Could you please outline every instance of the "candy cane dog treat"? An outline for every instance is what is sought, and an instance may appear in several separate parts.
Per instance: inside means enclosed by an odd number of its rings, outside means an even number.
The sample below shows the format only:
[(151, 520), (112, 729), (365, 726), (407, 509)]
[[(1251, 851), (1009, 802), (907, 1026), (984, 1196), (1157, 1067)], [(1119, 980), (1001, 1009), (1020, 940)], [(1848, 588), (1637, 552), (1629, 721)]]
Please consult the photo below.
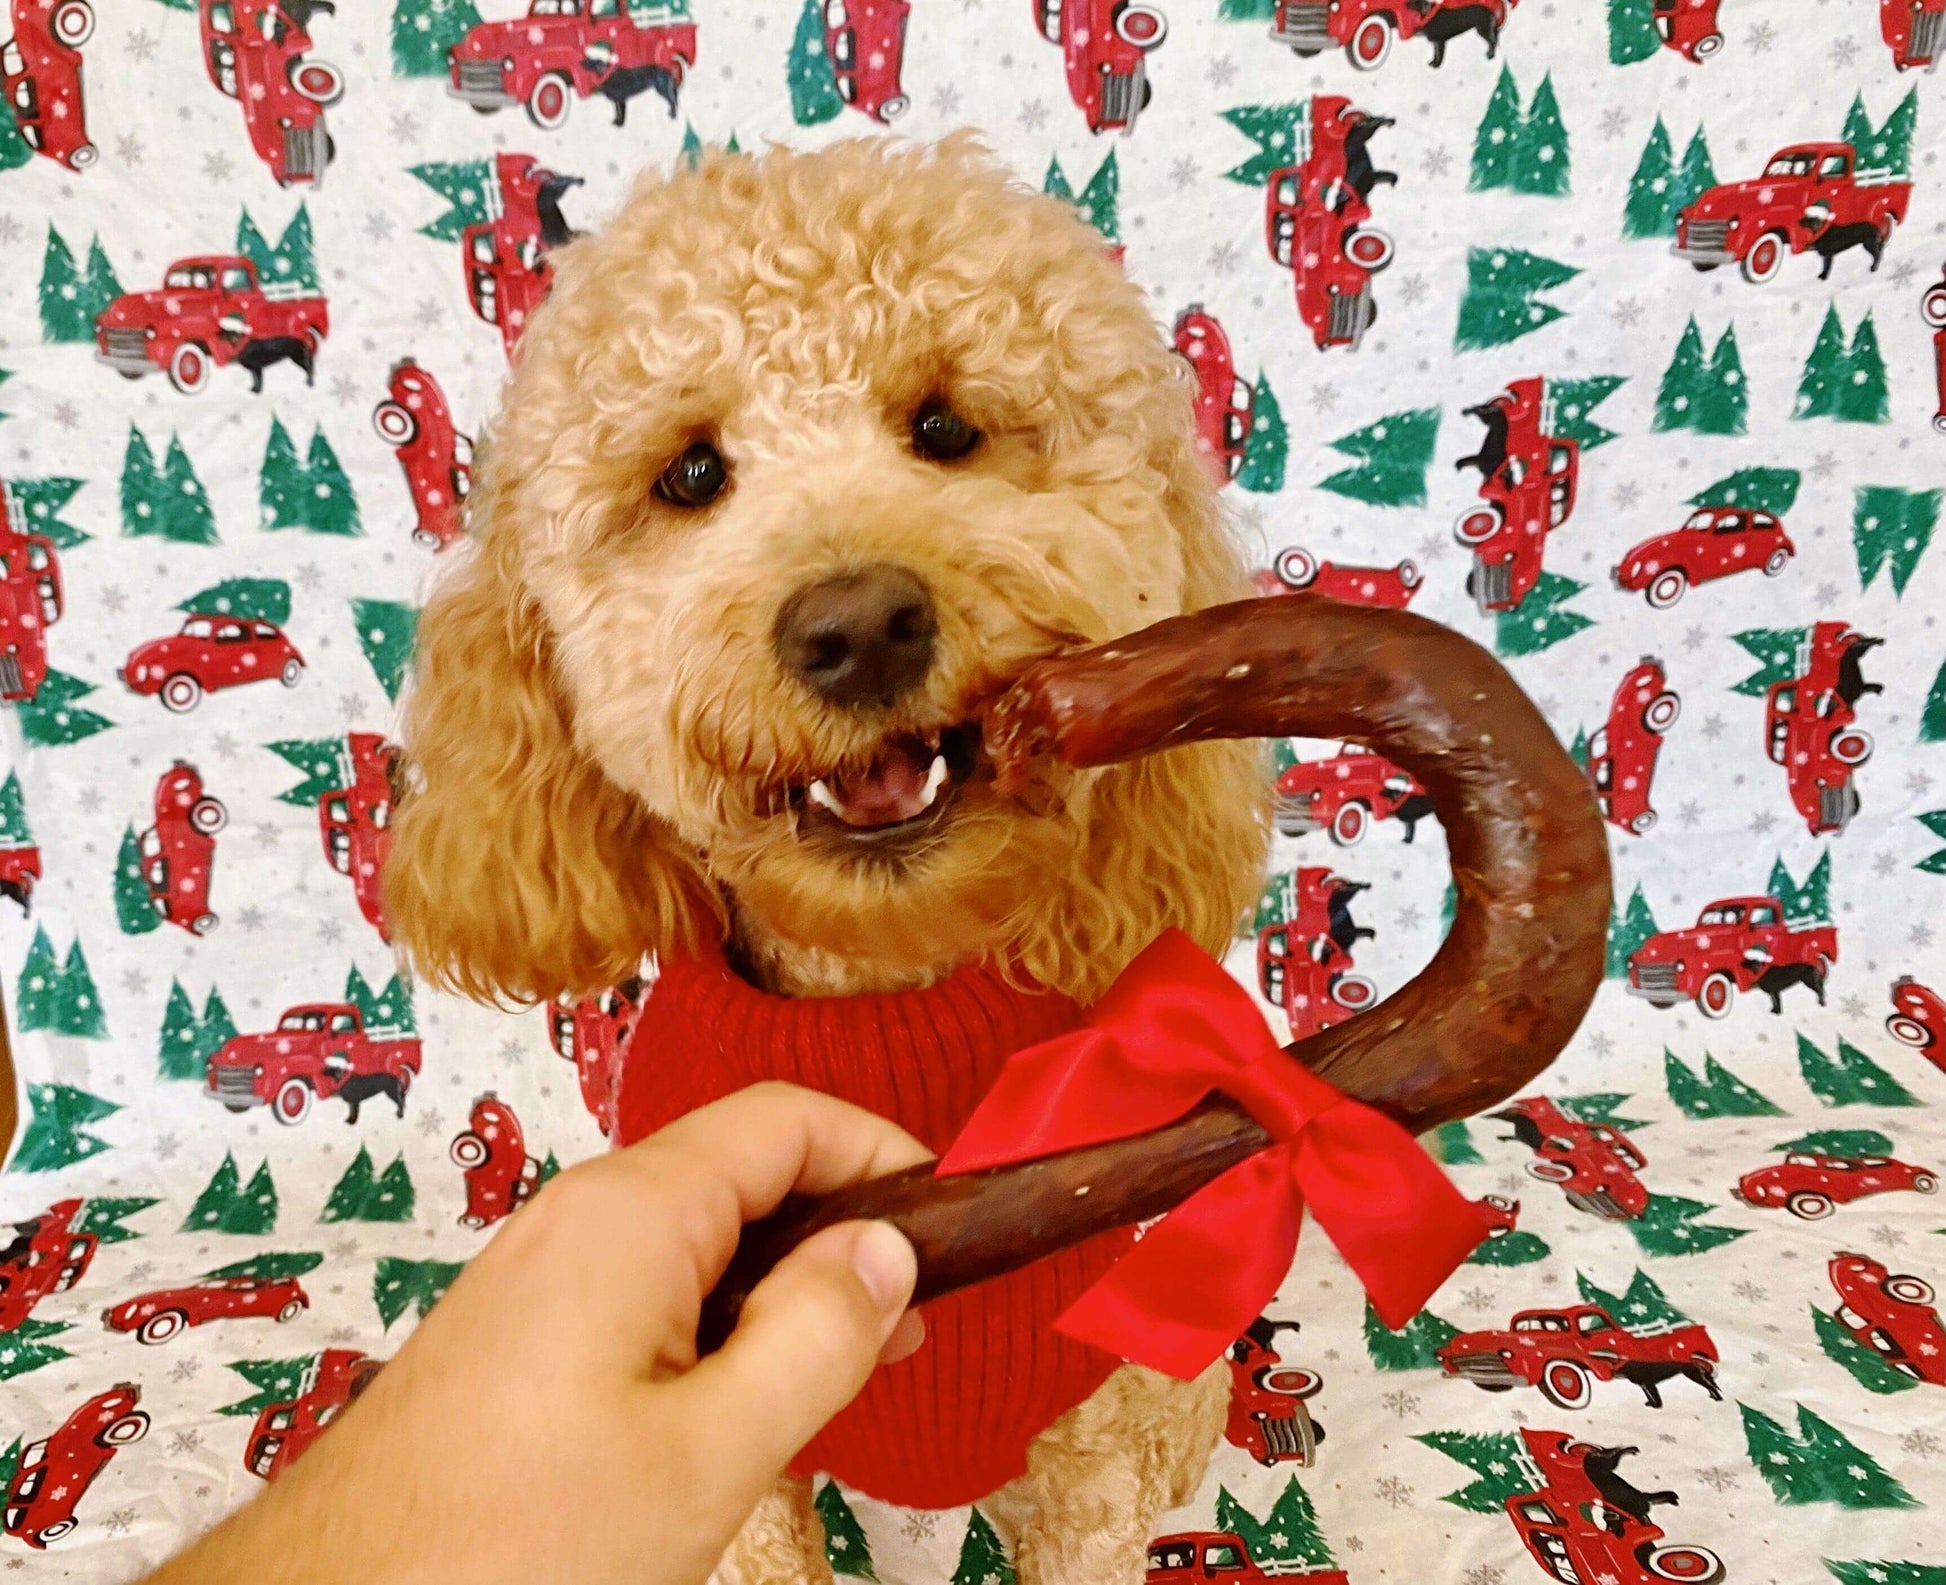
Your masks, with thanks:
[[(984, 745), (1002, 792), (1025, 783), (1033, 760), (1049, 756), (1076, 767), (1102, 766), (1204, 738), (1307, 736), (1367, 744), (1422, 782), (1446, 833), (1458, 900), (1450, 933), (1425, 970), (1375, 1009), (1287, 1048), (1291, 1055), (1344, 1092), (1421, 1131), (1480, 1110), (1512, 1094), (1550, 1063), (1578, 1026), (1602, 977), (1611, 892), (1606, 837), (1588, 786), (1541, 716), (1497, 660), (1462, 635), (1415, 615), (1301, 595), (1226, 605), (1166, 620), (1126, 638), (1038, 662), (984, 712)], [(978, 1172), (938, 1178), (925, 1166), (814, 1199), (795, 1198), (750, 1228), (705, 1311), (700, 1341), (709, 1348), (729, 1332), (744, 1296), (786, 1251), (821, 1226), (861, 1216), (890, 1219), (912, 1239), (920, 1263), (916, 1303), (1005, 1272), (1105, 1229), (1159, 1215), (1272, 1140), (1239, 1104), (1215, 1095), (1173, 1123), (1149, 1133)]]

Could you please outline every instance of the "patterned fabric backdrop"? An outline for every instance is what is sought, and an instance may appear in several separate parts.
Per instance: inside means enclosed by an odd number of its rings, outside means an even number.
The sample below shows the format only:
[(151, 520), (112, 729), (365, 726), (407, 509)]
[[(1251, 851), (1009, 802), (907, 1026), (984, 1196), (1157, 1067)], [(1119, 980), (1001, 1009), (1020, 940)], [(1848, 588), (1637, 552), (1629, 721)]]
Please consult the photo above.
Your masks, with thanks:
[[(1311, 0), (700, 0), (694, 12), (585, 0), (232, 0), (13, 0), (0, 126), (0, 693), (1, 940), (25, 1126), (0, 1186), (0, 1559), (29, 1578), (124, 1580), (276, 1477), (392, 1351), (499, 1219), (561, 1162), (601, 1149), (608, 1067), (641, 995), (509, 1017), (420, 993), (395, 974), (372, 883), (386, 844), (388, 732), (426, 583), (457, 534), (469, 454), (565, 228), (597, 224), (641, 167), (672, 168), (700, 145), (980, 128), (1023, 178), (1083, 205), (1195, 368), (1204, 436), (1268, 593), (1292, 585), (1416, 609), (1493, 645), (1586, 762), (1611, 819), (1618, 888), (1608, 984), (1543, 1092), (1435, 1140), (1468, 1192), (1502, 1197), (1507, 1225), (1401, 1335), (1383, 1332), (1317, 1236), (1266, 1321), (1238, 1344), (1232, 1435), (1191, 1507), (1168, 1517), (1150, 1578), (1680, 1585), (1938, 1585), (1946, 1579), (1945, 1207), (1946, 1009), (1946, 549), (1935, 547), (1946, 467), (1946, 129), (1941, 0)], [(1428, 958), (1442, 930), (1448, 874), (1416, 787), (1381, 761), (1285, 745), (1276, 869), (1229, 962), (1301, 1031), (1358, 1013)], [(976, 1510), (910, 1515), (825, 1487), (833, 1566), (881, 1581), (1009, 1580), (1003, 1540)]]

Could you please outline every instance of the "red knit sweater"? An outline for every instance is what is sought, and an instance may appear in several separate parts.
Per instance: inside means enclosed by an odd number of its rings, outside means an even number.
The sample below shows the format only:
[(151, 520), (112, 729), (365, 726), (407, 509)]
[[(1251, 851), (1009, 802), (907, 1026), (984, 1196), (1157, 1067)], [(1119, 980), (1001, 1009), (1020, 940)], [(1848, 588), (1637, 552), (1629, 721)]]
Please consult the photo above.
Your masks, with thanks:
[[(1014, 990), (988, 967), (971, 966), (922, 991), (852, 997), (785, 998), (757, 990), (714, 954), (664, 964), (623, 1061), (618, 1104), (618, 1141), (629, 1144), (700, 1105), (763, 1079), (785, 1079), (841, 1097), (897, 1122), (934, 1150), (944, 1152), (1012, 1052), (1080, 1026), (1078, 1006), (1058, 993)], [(1030, 1440), (1098, 1387), (1118, 1362), (1053, 1331), (1050, 1322), (1130, 1246), (1132, 1233), (1109, 1233), (1012, 1274), (926, 1305), (927, 1341), (914, 1356), (876, 1372), (862, 1393), (809, 1444), (793, 1467), (801, 1474), (823, 1469), (847, 1485), (889, 1502), (926, 1509), (970, 1503), (1023, 1472)]]

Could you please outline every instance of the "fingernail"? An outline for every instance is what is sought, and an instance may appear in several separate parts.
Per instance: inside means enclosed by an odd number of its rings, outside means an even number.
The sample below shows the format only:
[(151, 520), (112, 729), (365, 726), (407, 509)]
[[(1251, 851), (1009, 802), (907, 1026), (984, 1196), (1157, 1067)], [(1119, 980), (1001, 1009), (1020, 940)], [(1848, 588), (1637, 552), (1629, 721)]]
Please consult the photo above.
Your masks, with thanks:
[(854, 1271), (881, 1311), (890, 1314), (904, 1309), (916, 1282), (916, 1258), (910, 1242), (895, 1226), (883, 1221), (864, 1223), (855, 1241), (851, 1258)]

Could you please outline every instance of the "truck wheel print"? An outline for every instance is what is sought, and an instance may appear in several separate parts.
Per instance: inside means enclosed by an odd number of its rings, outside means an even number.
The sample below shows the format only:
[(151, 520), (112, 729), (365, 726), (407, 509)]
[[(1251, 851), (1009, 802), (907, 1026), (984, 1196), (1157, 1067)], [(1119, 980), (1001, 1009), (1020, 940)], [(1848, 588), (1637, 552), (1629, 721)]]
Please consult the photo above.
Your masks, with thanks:
[(1764, 234), (1751, 246), (1740, 267), (1744, 278), (1752, 284), (1764, 284), (1776, 276), (1788, 256), (1788, 243), (1781, 232), (1772, 231)]
[(1699, 988), (1695, 1000), (1698, 1009), (1707, 1019), (1718, 1020), (1725, 1018), (1733, 1008), (1736, 993), (1734, 982), (1728, 973), (1719, 970), (1706, 977)]
[(1369, 822), (1370, 810), (1363, 802), (1353, 800), (1341, 807), (1334, 818), (1331, 827), (1331, 837), (1334, 843), (1341, 847), (1356, 846), (1364, 838)]
[(289, 64), (286, 75), (293, 89), (303, 97), (325, 108), (333, 107), (344, 98), (346, 84), (342, 72), (332, 63), (310, 59), (296, 59)]
[(1373, 226), (1358, 226), (1350, 230), (1345, 236), (1342, 243), (1346, 256), (1354, 263), (1371, 273), (1381, 272), (1393, 261), (1396, 249), (1394, 241), (1389, 233)]
[(272, 1109), (277, 1120), (287, 1126), (296, 1126), (307, 1117), (312, 1107), (313, 1093), (309, 1083), (301, 1078), (293, 1077), (285, 1081), (277, 1090)]
[(1138, 49), (1149, 50), (1158, 46), (1166, 39), (1168, 28), (1166, 18), (1158, 9), (1138, 2), (1124, 5), (1114, 13), (1113, 27), (1116, 34), (1123, 42)]
[(1302, 1367), (1279, 1365), (1263, 1367), (1254, 1377), (1256, 1384), (1264, 1390), (1288, 1395), (1303, 1400), (1315, 1395), (1322, 1388), (1322, 1378), (1315, 1372)]
[(1585, 1366), (1570, 1360), (1553, 1360), (1543, 1370), (1538, 1384), (1543, 1396), (1559, 1408), (1572, 1411), (1584, 1408), (1592, 1401), (1592, 1376)]
[(1682, 1585), (1713, 1585), (1724, 1577), (1726, 1570), (1720, 1559), (1710, 1549), (1684, 1544), (1665, 1544), (1645, 1549), (1639, 1558), (1643, 1566), (1658, 1578), (1678, 1582)]
[(1294, 590), (1306, 589), (1318, 576), (1317, 560), (1306, 550), (1293, 546), (1279, 553), (1273, 563), (1273, 570), (1277, 578)]
[(173, 713), (181, 714), (193, 710), (202, 697), (203, 690), (201, 684), (189, 674), (178, 672), (167, 678), (159, 691), (159, 696), (165, 707)]
[(1346, 45), (1346, 53), (1353, 67), (1361, 71), (1374, 71), (1384, 64), (1391, 52), (1395, 36), (1390, 17), (1380, 14), (1371, 16), (1362, 21)]
[(1871, 734), (1860, 729), (1850, 728), (1833, 735), (1830, 746), (1832, 756), (1841, 763), (1850, 766), (1862, 765), (1871, 758), (1875, 745)]
[(168, 366), (168, 378), (178, 393), (189, 395), (199, 394), (208, 383), (210, 372), (210, 361), (207, 351), (200, 343), (191, 341), (180, 344), (171, 355)]
[(1573, 1169), (1568, 1163), (1550, 1160), (1531, 1160), (1525, 1163), (1525, 1171), (1531, 1176), (1541, 1181), (1553, 1183), (1563, 1183), (1573, 1177)]
[(1356, 1011), (1361, 1011), (1373, 1005), (1377, 999), (1377, 988), (1371, 980), (1361, 975), (1350, 973), (1337, 975), (1330, 983), (1329, 992), (1331, 999), (1340, 1006)]
[(544, 131), (556, 130), (566, 122), (572, 107), (573, 95), (569, 79), (563, 73), (551, 72), (543, 75), (536, 81), (526, 101), (525, 110), (533, 125)]
[(160, 1311), (145, 1321), (136, 1333), (138, 1341), (146, 1345), (158, 1345), (169, 1340), (186, 1326), (187, 1319), (183, 1311), (171, 1309)]
[(1455, 538), (1463, 545), (1472, 546), (1484, 543), (1498, 532), (1504, 520), (1504, 511), (1498, 504), (1489, 502), (1471, 507), (1462, 512), (1456, 521), (1454, 529)]

